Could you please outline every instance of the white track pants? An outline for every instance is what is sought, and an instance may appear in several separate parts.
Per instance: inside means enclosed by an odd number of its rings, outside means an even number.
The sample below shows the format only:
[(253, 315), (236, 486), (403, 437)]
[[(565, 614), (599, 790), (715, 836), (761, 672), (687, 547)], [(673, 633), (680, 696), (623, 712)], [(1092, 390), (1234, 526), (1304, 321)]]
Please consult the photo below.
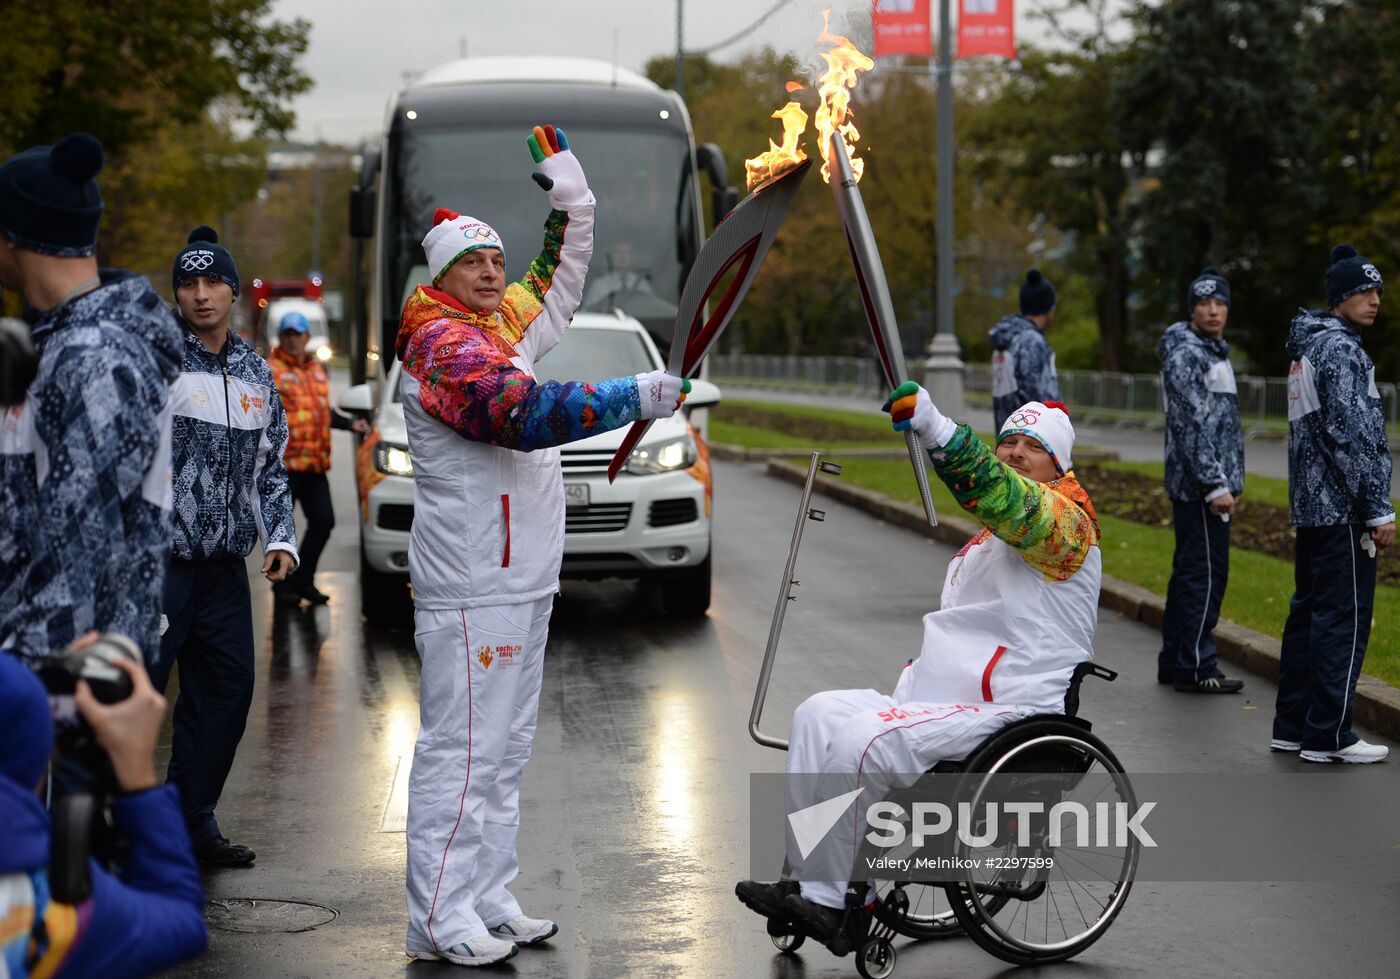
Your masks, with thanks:
[[(900, 703), (888, 696), (871, 689), (825, 691), (808, 698), (794, 711), (788, 755), (788, 813), (794, 812), (860, 786), (862, 775), (920, 775), (941, 760), (964, 758), (997, 730), (1034, 712), (1023, 708), (991, 704), (970, 706)], [(865, 808), (875, 800), (862, 797), (830, 831), (827, 839), (855, 854), (859, 836), (865, 829)], [(801, 893), (808, 900), (836, 909), (844, 906), (847, 881), (801, 881)], [(786, 854), (790, 869), (800, 877), (802, 860), (789, 825)]]
[(479, 936), (522, 911), (507, 888), (518, 872), (519, 785), (536, 727), (543, 663), (552, 603), (552, 596), (529, 603), (456, 610), (415, 610), (415, 640), (421, 660), (420, 726), (410, 778), (407, 822), (409, 922), (406, 947), (409, 952), (436, 951)]

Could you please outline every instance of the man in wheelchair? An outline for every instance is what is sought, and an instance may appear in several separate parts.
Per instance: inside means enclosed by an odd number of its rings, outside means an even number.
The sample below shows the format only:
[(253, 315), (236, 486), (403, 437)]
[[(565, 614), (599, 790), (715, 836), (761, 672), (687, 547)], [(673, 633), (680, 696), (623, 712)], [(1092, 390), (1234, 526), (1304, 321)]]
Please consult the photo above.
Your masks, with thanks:
[[(1063, 404), (1032, 402), (1011, 413), (1000, 430), (995, 451), (941, 413), (923, 388), (909, 382), (895, 391), (885, 405), (898, 431), (913, 429), (928, 449), (936, 472), (959, 502), (983, 527), (950, 561), (938, 610), (925, 615), (921, 655), (907, 665), (891, 696), (870, 689), (825, 691), (809, 698), (793, 713), (788, 760), (788, 812), (796, 812), (818, 802), (816, 774), (860, 781), (862, 776), (923, 773), (942, 760), (961, 759), (1001, 728), (1033, 714), (1062, 713), (1075, 666), (1091, 659), (1102, 570), (1098, 526), (1092, 503), (1070, 468), (1075, 433)], [(840, 925), (848, 882), (803, 879), (802, 860), (789, 825), (785, 879), (777, 883), (741, 882), (735, 891), (747, 906), (771, 919), (785, 919), (820, 941), (827, 941)], [(860, 817), (838, 820), (827, 839), (855, 851)]]

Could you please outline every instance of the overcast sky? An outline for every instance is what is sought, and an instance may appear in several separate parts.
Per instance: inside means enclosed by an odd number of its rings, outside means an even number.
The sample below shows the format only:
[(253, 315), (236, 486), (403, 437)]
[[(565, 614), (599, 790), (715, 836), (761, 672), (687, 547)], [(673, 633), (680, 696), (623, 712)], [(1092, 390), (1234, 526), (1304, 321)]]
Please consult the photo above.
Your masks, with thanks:
[[(639, 72), (650, 57), (675, 54), (676, 0), (275, 0), (274, 11), (278, 18), (303, 17), (312, 23), (311, 43), (303, 65), (315, 82), (315, 89), (296, 101), (298, 139), (352, 142), (376, 136), (388, 96), (400, 87), (405, 72), (415, 72), (458, 57), (464, 45), (468, 56), (546, 54), (594, 57), (610, 62), (615, 47), (619, 65)], [(831, 6), (834, 29), (856, 16), (868, 18), (869, 0), (793, 0), (745, 39), (711, 56), (725, 62), (767, 46), (805, 56), (815, 56), (823, 8)], [(726, 38), (751, 23), (769, 7), (773, 0), (686, 0), (684, 26), (686, 49), (702, 48)], [(1017, 9), (1018, 26), (1024, 25), (1024, 11)]]

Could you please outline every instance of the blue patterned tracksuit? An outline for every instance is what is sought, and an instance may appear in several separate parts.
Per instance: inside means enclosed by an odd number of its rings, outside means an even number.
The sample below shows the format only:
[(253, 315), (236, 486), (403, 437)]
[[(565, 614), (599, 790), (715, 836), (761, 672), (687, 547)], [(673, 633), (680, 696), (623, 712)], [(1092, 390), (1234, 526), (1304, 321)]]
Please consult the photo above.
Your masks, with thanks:
[(251, 603), (245, 559), (258, 539), (265, 553), (282, 549), (297, 557), (292, 502), (282, 456), (287, 440), (287, 422), (269, 365), (233, 334), (218, 354), (210, 353), (195, 334), (186, 329), (182, 370), (173, 390), (174, 432), (173, 474), (175, 527), (173, 555), (166, 583), (164, 612), (168, 620), (159, 662), (152, 666), (152, 679), (162, 691), (177, 660), (181, 671), (168, 780), (180, 786), (186, 820), (196, 847), (221, 835), (213, 813), (242, 735), (252, 697), (254, 673)]
[(1061, 396), (1056, 373), (1054, 353), (1038, 326), (1022, 315), (1011, 315), (1003, 318), (990, 332), (994, 350), (992, 368), (994, 428), (999, 431), (1006, 418), (1019, 407), (1031, 401), (1059, 400)]
[(1213, 633), (1228, 580), (1230, 525), (1209, 510), (1209, 502), (1227, 492), (1238, 496), (1244, 489), (1244, 450), (1235, 378), (1228, 359), (1229, 343), (1201, 335), (1186, 322), (1178, 322), (1167, 329), (1158, 348), (1166, 407), (1165, 482), (1167, 495), (1172, 501), (1176, 543), (1168, 592), (1158, 670), (1158, 682), (1196, 682), (1220, 675)]
[(36, 319), (32, 331), (40, 356), (39, 370), (23, 405), (0, 414), (0, 649), (10, 645), (25, 656), (45, 655), (91, 629), (128, 634), (150, 658), (157, 651), (161, 593), (169, 550), (170, 385), (179, 374), (180, 328), (147, 280), (128, 273), (103, 270), (100, 287)]
[(1294, 359), (1289, 376), (1290, 523), (1297, 528), (1295, 590), (1283, 638), (1278, 700), (1273, 732), (1275, 739), (1300, 742), (1304, 750), (1334, 751), (1358, 741), (1350, 725), (1356, 683), (1362, 668), (1370, 629), (1376, 579), (1376, 560), (1368, 529), (1396, 520), (1389, 494), (1392, 472), (1382, 405), (1375, 382), (1373, 363), (1363, 349), (1358, 329), (1330, 313), (1301, 311), (1293, 323), (1287, 349)]

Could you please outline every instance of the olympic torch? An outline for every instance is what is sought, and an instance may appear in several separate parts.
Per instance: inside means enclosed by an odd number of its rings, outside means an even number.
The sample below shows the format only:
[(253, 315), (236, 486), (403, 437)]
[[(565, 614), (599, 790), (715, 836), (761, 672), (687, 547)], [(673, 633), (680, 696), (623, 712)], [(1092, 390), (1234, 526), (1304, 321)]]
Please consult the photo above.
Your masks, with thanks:
[[(807, 159), (780, 172), (754, 190), (724, 218), (701, 247), (684, 286), (675, 323), (667, 370), (673, 375), (692, 378), (732, 318), (756, 276), (799, 187), (811, 164)], [(609, 481), (613, 482), (652, 423), (635, 421), (607, 468)], [(715, 295), (728, 274), (734, 273), (722, 295)], [(706, 307), (712, 297), (716, 304), (712, 313)]]
[[(902, 343), (877, 245), (850, 162), (842, 134), (838, 130), (830, 136), (829, 163), (832, 169), (831, 187), (844, 229), (868, 323), (888, 389), (893, 390), (909, 379), (904, 359)], [(905, 431), (905, 438), (921, 500), (929, 523), (936, 526), (937, 519), (929, 484), (925, 453), (918, 437), (913, 431)]]

